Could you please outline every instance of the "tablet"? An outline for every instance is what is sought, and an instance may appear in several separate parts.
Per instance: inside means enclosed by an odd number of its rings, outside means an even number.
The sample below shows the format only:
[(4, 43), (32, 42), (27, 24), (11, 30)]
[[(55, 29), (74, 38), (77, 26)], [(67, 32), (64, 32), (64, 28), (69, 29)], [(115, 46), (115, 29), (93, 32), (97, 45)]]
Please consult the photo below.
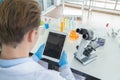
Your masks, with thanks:
[(52, 61), (59, 62), (59, 60), (61, 56), (63, 51), (66, 38), (66, 34), (64, 33), (52, 31), (49, 31), (46, 43), (44, 49), (43, 54), (43, 58), (45, 58)]

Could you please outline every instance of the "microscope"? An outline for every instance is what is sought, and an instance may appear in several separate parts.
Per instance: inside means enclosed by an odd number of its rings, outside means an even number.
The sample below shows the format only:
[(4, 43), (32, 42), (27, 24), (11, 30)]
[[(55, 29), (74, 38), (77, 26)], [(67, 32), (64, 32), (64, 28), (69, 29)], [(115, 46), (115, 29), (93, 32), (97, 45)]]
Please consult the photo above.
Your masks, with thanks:
[(79, 29), (80, 28), (76, 29), (76, 32), (82, 35), (82, 38), (80, 43), (79, 46), (77, 46), (78, 51), (75, 53), (74, 57), (84, 65), (85, 65), (95, 60), (97, 56), (95, 53), (95, 49), (100, 46), (96, 43), (96, 39), (98, 39), (94, 36), (94, 32), (91, 30), (89, 30), (81, 28)]

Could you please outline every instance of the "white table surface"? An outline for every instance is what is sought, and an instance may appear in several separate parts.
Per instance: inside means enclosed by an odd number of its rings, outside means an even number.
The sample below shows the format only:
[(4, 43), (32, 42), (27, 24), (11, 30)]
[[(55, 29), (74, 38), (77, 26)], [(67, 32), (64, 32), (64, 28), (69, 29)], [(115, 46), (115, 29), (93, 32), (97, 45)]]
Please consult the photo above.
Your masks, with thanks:
[[(85, 66), (84, 66), (78, 61), (74, 58), (74, 54), (77, 50), (76, 49), (76, 44), (77, 46), (80, 42), (80, 40), (72, 41), (69, 40), (69, 38), (67, 39), (65, 47), (65, 51), (67, 52), (69, 65), (73, 68), (77, 70), (88, 74), (95, 77), (99, 78), (103, 80), (120, 80), (120, 48), (116, 40), (109, 37), (104, 37), (106, 40), (106, 42), (104, 46), (97, 49), (95, 53), (96, 53), (98, 57), (97, 56), (96, 60)], [(46, 42), (47, 35), (48, 31), (45, 31), (44, 34), (40, 34), (40, 36), (35, 46), (31, 52), (34, 52), (32, 53), (36, 52), (36, 51), (39, 47), (42, 44)]]

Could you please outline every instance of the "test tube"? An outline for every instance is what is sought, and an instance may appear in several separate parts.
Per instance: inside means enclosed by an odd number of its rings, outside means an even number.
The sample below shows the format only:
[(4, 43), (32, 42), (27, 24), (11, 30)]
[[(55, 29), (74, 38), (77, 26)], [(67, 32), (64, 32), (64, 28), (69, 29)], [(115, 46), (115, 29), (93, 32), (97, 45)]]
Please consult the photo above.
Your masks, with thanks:
[(65, 21), (66, 27), (67, 30), (69, 27), (69, 20), (67, 16)]
[(71, 32), (72, 26), (72, 17), (69, 17), (69, 29)]
[(65, 26), (65, 22), (64, 22), (63, 18), (61, 18), (60, 23), (60, 32), (63, 32)]
[(49, 27), (49, 20), (48, 22), (47, 18), (45, 18), (45, 29), (48, 29)]

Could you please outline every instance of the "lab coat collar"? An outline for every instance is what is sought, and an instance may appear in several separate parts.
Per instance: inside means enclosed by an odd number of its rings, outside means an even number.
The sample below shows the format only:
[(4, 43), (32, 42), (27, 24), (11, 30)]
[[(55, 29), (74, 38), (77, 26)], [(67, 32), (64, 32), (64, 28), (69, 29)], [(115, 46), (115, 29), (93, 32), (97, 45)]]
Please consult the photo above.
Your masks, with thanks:
[(4, 74), (4, 73), (10, 75), (23, 75), (32, 73), (37, 71), (40, 72), (38, 71), (43, 71), (47, 69), (44, 68), (39, 64), (31, 59), (31, 61), (25, 62), (11, 67), (5, 68), (0, 67), (0, 72)]
[(21, 58), (17, 59), (12, 59), (10, 60), (0, 59), (0, 67), (5, 68), (11, 67), (25, 62), (31, 61), (31, 58)]

